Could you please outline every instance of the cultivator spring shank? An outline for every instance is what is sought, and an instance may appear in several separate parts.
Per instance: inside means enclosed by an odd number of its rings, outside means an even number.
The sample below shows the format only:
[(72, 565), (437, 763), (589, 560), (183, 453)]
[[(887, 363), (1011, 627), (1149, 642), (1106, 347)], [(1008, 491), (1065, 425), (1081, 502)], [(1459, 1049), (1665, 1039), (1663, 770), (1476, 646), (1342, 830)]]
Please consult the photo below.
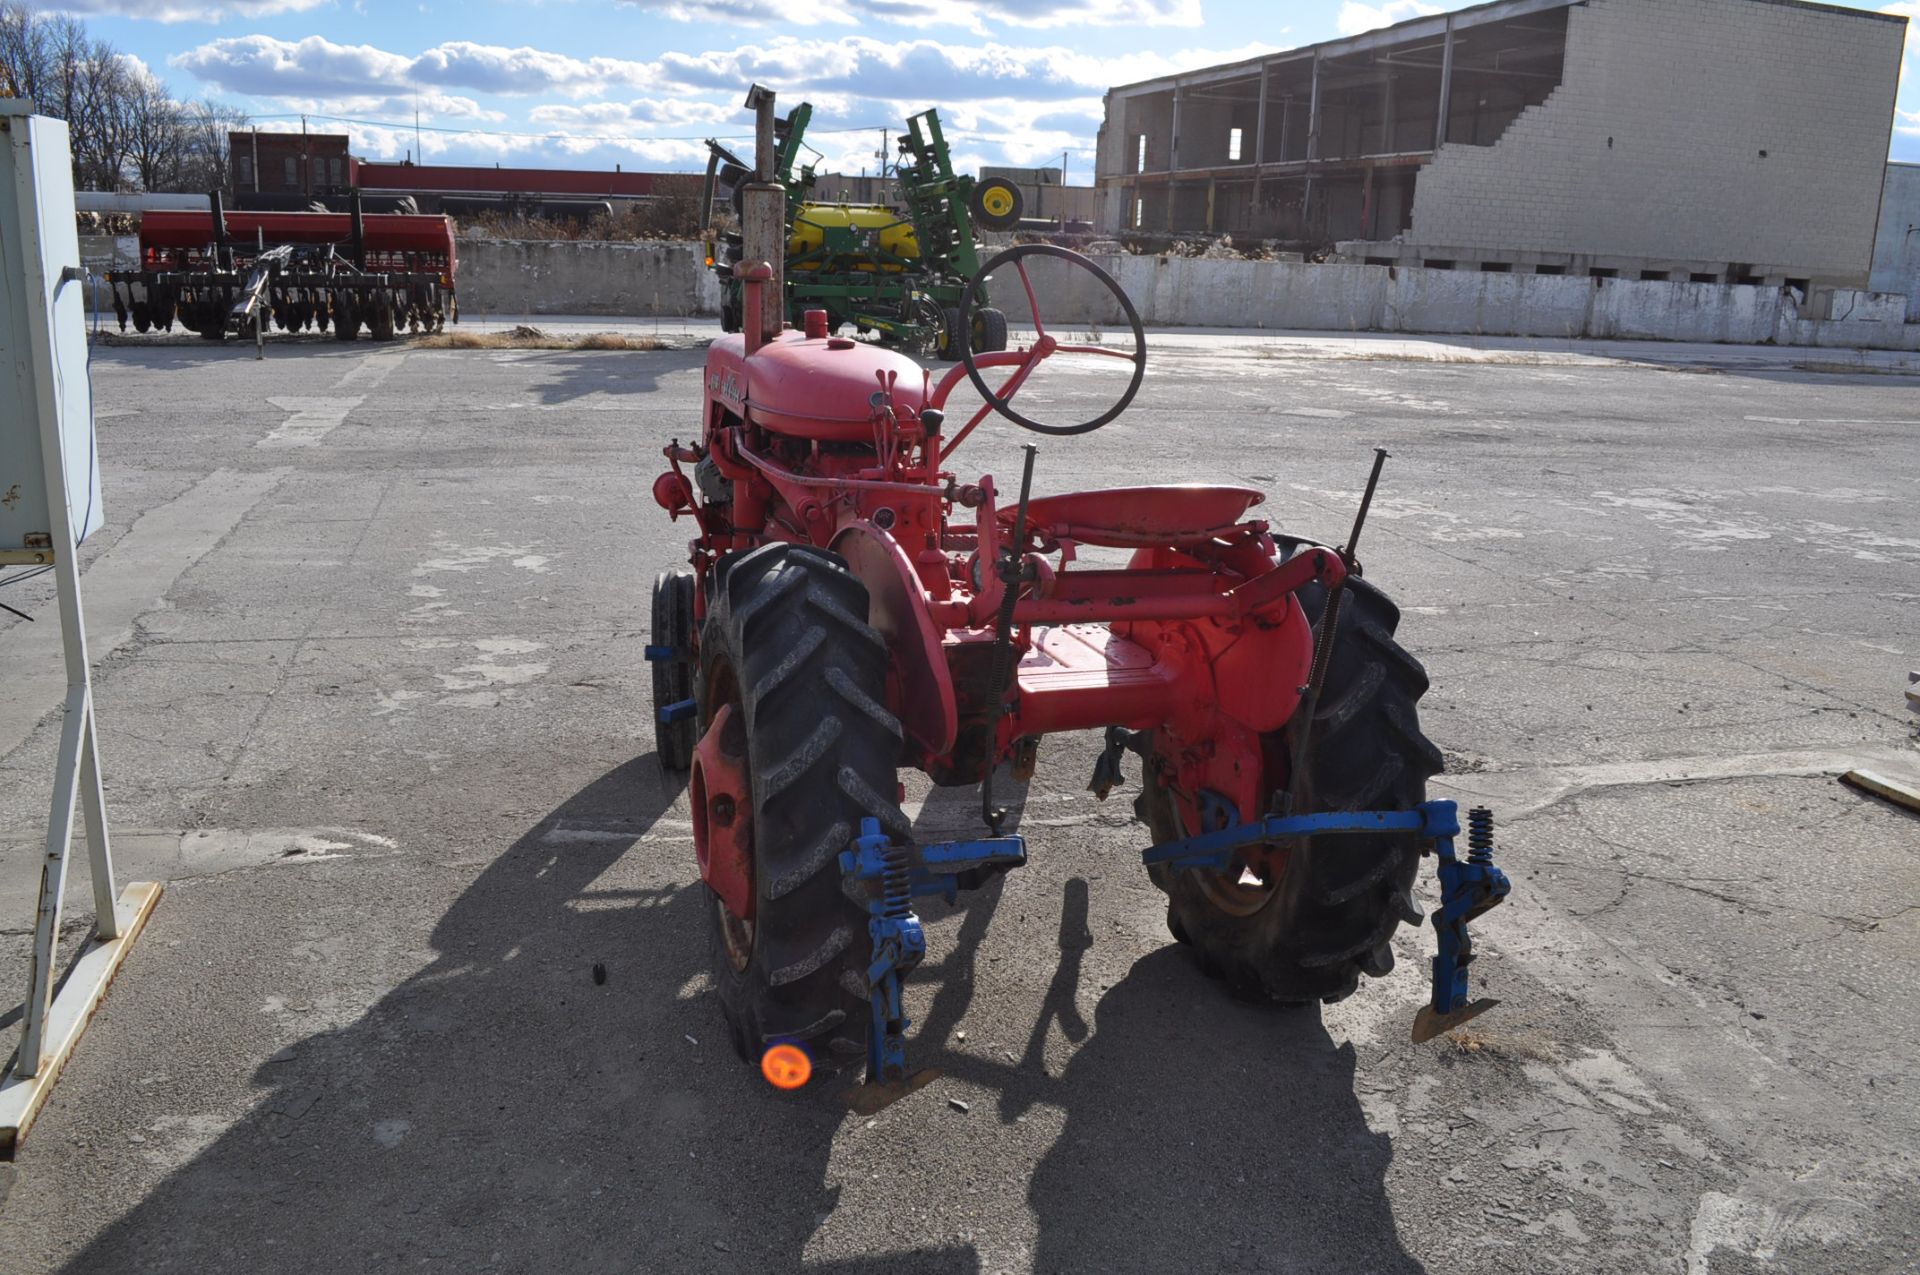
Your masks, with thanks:
[(339, 339), (352, 340), (363, 326), (375, 340), (389, 340), (402, 331), (433, 332), (458, 319), (454, 230), (449, 217), (408, 214), (362, 214), (357, 193), (348, 213), (226, 213), (216, 191), (207, 213), (149, 212), (143, 215), (140, 234), (141, 269), (107, 273), (120, 329), (171, 331), (176, 323), (208, 339), (219, 340), (270, 324), (283, 331), (333, 330)]

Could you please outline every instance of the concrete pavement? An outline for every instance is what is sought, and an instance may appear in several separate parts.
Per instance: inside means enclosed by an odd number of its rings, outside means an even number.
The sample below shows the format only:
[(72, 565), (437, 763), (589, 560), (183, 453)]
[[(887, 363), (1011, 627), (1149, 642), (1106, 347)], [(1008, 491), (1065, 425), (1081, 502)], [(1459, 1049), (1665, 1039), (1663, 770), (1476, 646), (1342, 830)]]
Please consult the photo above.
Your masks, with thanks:
[[(1247, 482), (1272, 492), (1263, 515), (1323, 539), (1343, 534), (1374, 443), (1394, 451), (1368, 538), (1367, 573), (1403, 603), (1402, 638), (1434, 675), (1422, 720), (1450, 760), (1442, 791), (1494, 802), (1516, 898), (1486, 919), (1477, 976), (1505, 1004), (1466, 1034), (1424, 1049), (1406, 1043), (1431, 935), (1402, 930), (1399, 971), (1322, 1012), (1262, 1013), (1225, 999), (1169, 941), (1124, 794), (1091, 800), (1092, 740), (1049, 739), (1019, 815), (1033, 862), (956, 908), (929, 906), (930, 961), (910, 984), (914, 1058), (946, 1077), (870, 1120), (848, 1116), (825, 1087), (783, 1098), (734, 1062), (706, 985), (707, 935), (682, 796), (652, 762), (644, 663), (646, 586), (686, 539), (646, 497), (661, 442), (697, 429), (700, 354), (446, 351), (311, 342), (252, 352), (182, 344), (97, 353), (108, 527), (88, 546), (89, 607), (125, 638), (102, 658), (98, 693), (109, 801), (126, 867), (173, 884), (18, 1163), (0, 1169), (0, 1268), (9, 1271), (1419, 1271), (1855, 1271), (1903, 1269), (1920, 1253), (1913, 1059), (1920, 1044), (1920, 821), (1833, 783), (1844, 764), (1920, 773), (1900, 695), (1920, 656), (1915, 383), (1896, 376), (1809, 375), (1775, 363), (1703, 375), (1602, 361), (1412, 361), (1189, 333), (1167, 340), (1132, 414), (1096, 435), (1043, 444), (1038, 490), (1157, 481)], [(0, 614), (13, 735), (0, 738), (0, 987), (22, 983), (27, 899), (55, 732), (18, 677), (43, 634)], [(978, 795), (908, 784), (922, 838), (972, 831)], [(1111, 383), (1066, 369), (1033, 385), (1036, 410), (1081, 412)], [(1012, 473), (1019, 431), (992, 421), (960, 453), (963, 466)], [(44, 580), (0, 595), (44, 615)]]

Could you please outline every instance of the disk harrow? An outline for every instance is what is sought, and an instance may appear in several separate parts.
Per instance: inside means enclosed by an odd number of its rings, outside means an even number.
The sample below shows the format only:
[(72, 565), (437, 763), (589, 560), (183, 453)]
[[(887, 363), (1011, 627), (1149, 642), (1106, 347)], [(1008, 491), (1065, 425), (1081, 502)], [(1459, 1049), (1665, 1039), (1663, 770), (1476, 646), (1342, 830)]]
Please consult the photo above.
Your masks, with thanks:
[(120, 331), (171, 331), (176, 324), (211, 341), (249, 334), (258, 326), (287, 332), (332, 331), (338, 340), (354, 340), (363, 329), (374, 340), (387, 341), (404, 332), (433, 332), (458, 319), (454, 226), (450, 218), (412, 214), (364, 214), (356, 194), (347, 213), (281, 212), (226, 212), (218, 192), (209, 197), (209, 212), (149, 212), (143, 215), (140, 233), (141, 269), (106, 274)]

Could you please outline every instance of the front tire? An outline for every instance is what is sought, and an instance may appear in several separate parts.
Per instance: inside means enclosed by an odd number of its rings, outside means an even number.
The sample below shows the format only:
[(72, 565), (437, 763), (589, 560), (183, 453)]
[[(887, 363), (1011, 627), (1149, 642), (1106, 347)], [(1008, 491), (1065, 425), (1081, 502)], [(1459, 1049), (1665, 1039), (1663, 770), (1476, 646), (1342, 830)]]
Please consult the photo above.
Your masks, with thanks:
[[(1422, 917), (1411, 896), (1421, 848), (1407, 833), (1321, 837), (1291, 855), (1278, 881), (1265, 888), (1224, 880), (1225, 874), (1155, 866), (1149, 873), (1169, 898), (1168, 927), (1176, 939), (1193, 947), (1203, 968), (1242, 998), (1286, 1003), (1335, 1002), (1354, 992), (1361, 974), (1382, 978), (1394, 966), (1390, 940), (1399, 923), (1417, 924)], [(1315, 721), (1305, 809), (1313, 811), (1410, 810), (1425, 800), (1427, 781), (1444, 767), (1440, 751), (1420, 732), (1416, 703), (1429, 687), (1424, 667), (1393, 639), (1400, 612), (1380, 589), (1350, 577)], [(1158, 844), (1191, 834), (1181, 828), (1176, 805), (1149, 763), (1137, 810)], [(1308, 616), (1320, 617), (1326, 591), (1313, 585), (1297, 595)], [(1285, 728), (1267, 737), (1267, 750), (1285, 756)]]
[(653, 717), (657, 758), (663, 769), (682, 773), (690, 767), (699, 724), (692, 715), (670, 723), (661, 721), (662, 708), (694, 698), (693, 631), (695, 578), (692, 572), (683, 568), (660, 572), (653, 584), (651, 603), (651, 641), (654, 646), (672, 648), (676, 658), (652, 662)]
[(974, 314), (974, 347), (976, 351), (989, 353), (1005, 351), (1008, 347), (1009, 339), (1008, 321), (1003, 311), (989, 307), (983, 307)]
[(885, 641), (867, 622), (869, 595), (839, 556), (810, 546), (768, 544), (732, 559), (718, 572), (702, 640), (702, 725), (731, 703), (744, 724), (746, 766), (752, 801), (753, 918), (742, 920), (708, 891), (714, 923), (714, 982), (737, 1051), (752, 1062), (772, 1043), (788, 1041), (852, 1059), (864, 1054), (871, 1013), (864, 980), (871, 947), (865, 905), (844, 891), (839, 858), (869, 816), (897, 840), (910, 837), (911, 826), (895, 800), (901, 726), (884, 705), (888, 656)]

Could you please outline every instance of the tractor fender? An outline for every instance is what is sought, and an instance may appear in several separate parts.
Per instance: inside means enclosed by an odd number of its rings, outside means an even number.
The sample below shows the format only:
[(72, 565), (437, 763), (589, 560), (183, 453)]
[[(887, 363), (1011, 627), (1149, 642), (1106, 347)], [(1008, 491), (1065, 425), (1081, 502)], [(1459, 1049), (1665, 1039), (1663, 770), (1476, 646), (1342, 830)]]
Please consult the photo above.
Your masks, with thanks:
[(844, 526), (831, 545), (869, 592), (869, 624), (887, 639), (894, 675), (889, 680), (890, 699), (905, 733), (930, 756), (946, 755), (956, 743), (958, 724), (956, 693), (942, 646), (941, 629), (934, 623), (920, 578), (903, 548), (887, 531), (863, 519)]

